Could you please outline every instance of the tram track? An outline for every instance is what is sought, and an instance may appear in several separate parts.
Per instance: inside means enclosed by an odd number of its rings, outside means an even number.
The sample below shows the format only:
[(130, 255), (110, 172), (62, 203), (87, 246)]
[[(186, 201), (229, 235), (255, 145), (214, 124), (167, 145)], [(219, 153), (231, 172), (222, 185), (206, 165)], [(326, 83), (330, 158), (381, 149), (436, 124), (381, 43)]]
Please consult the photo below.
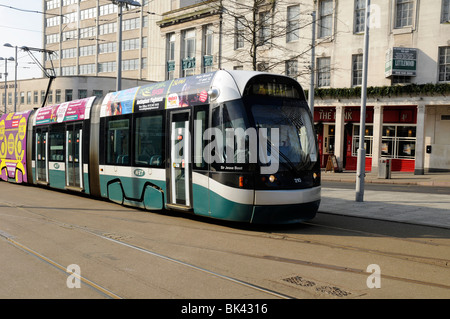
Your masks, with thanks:
[[(127, 242), (120, 239), (122, 237), (116, 235), (98, 230), (94, 230), (87, 227), (64, 222), (49, 217), (39, 213), (34, 212), (24, 207), (16, 206), (17, 208), (30, 214), (36, 215), (39, 217), (26, 217), (38, 219), (42, 222), (55, 225), (65, 229), (74, 229), (97, 237), (122, 246), (128, 248), (156, 257), (160, 259), (186, 267), (193, 270), (225, 280), (232, 283), (252, 289), (276, 298), (285, 299), (296, 299), (286, 294), (226, 275), (174, 258), (168, 256)], [(66, 268), (61, 265), (57, 262), (47, 257), (33, 249), (28, 247), (14, 239), (14, 236), (0, 230), (0, 238), (2, 238), (14, 246), (30, 254), (56, 269), (66, 272)], [(79, 280), (99, 292), (100, 294), (112, 299), (124, 299), (119, 295), (84, 277), (78, 276)]]
[[(262, 233), (258, 232), (259, 233), (239, 233), (239, 235), (260, 238), (264, 238), (276, 240), (283, 240), (313, 245), (322, 246), (335, 249), (340, 249), (378, 255), (383, 256), (419, 263), (427, 264), (445, 268), (450, 268), (450, 260), (448, 259), (422, 256), (397, 252), (391, 252), (377, 249), (360, 247), (352, 245), (346, 245), (320, 240), (315, 240), (302, 238), (303, 235), (296, 236), (285, 233), (267, 231)], [(400, 241), (412, 242), (436, 247), (445, 246), (450, 246), (417, 239), (401, 238), (389, 235), (346, 228), (319, 224), (314, 222), (305, 222), (302, 224), (317, 227), (331, 229), (373, 237), (380, 237), (392, 239)], [(213, 231), (235, 235), (236, 231), (232, 231), (225, 229), (216, 229)], [(24, 209), (31, 213), (47, 218), (46, 216), (29, 210), (22, 206), (16, 206), (17, 208)], [(209, 229), (202, 227), (195, 227), (196, 229), (204, 231), (209, 231)], [(80, 227), (71, 224), (64, 227)]]
[[(17, 206), (13, 204), (4, 202), (8, 207), (14, 207), (34, 216), (22, 218), (37, 218), (44, 222), (53, 224), (66, 229), (75, 229), (128, 248), (192, 269), (241, 285), (248, 287), (278, 298), (288, 299), (294, 298), (286, 294), (269, 289), (226, 275), (162, 254), (150, 249), (130, 243), (128, 239), (137, 235), (135, 234), (129, 236), (123, 233), (118, 235), (102, 230), (65, 222), (32, 210), (22, 205)], [(342, 249), (386, 256), (392, 258), (401, 259), (410, 262), (422, 263), (445, 268), (449, 268), (450, 260), (435, 258), (406, 254), (401, 254), (371, 249), (366, 249), (359, 247), (348, 245), (343, 245), (325, 241), (314, 240), (301, 238), (284, 233), (270, 232), (264, 232), (252, 233), (247, 231), (223, 229), (219, 230), (213, 230), (236, 235), (256, 237), (267, 239), (292, 241), (304, 244), (317, 245), (324, 246), (335, 249)], [(268, 260), (279, 263), (300, 265), (320, 269), (331, 270), (365, 276), (370, 275), (363, 269), (359, 269), (337, 265), (315, 262), (301, 259), (287, 258), (279, 256), (250, 254), (241, 252), (234, 250), (228, 250), (189, 245), (178, 242), (166, 243), (181, 246), (185, 245), (190, 248), (195, 248), (262, 260)], [(415, 279), (383, 274), (383, 278), (397, 281), (450, 290), (450, 286), (441, 283), (422, 281)], [(211, 231), (211, 229), (191, 225), (187, 228), (194, 228), (205, 231)], [(306, 223), (314, 227), (331, 227), (313, 223)], [(369, 233), (367, 231), (366, 236), (386, 236), (381, 234)], [(356, 230), (338, 228), (341, 230), (360, 232)], [(152, 239), (141, 235), (141, 239), (150, 240)], [(427, 244), (427, 241), (421, 242), (420, 243)], [(19, 242), (17, 246), (22, 245)]]

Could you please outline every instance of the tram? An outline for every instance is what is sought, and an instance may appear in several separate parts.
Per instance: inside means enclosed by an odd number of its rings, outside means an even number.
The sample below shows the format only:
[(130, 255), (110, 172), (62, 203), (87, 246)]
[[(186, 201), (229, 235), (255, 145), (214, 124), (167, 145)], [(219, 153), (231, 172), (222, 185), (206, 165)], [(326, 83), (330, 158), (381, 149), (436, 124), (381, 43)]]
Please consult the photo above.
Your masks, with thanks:
[(261, 72), (220, 70), (215, 72), (150, 84), (107, 94), (101, 98), (92, 97), (44, 107), (35, 110), (5, 114), (0, 119), (0, 165), (1, 179), (5, 181), (38, 185), (105, 198), (122, 205), (137, 207), (152, 211), (163, 210), (177, 210), (218, 219), (252, 223), (296, 223), (314, 218), (320, 204), (321, 192), (317, 140), (313, 127), (313, 120), (302, 89), (298, 82), (288, 77)]

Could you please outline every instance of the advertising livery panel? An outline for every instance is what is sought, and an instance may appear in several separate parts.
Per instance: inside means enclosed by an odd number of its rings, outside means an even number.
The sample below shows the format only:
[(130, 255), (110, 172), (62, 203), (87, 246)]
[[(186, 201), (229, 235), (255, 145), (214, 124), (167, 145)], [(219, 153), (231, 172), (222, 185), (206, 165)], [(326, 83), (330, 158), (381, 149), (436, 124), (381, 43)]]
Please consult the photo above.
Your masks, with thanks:
[(171, 80), (159, 83), (154, 83), (140, 87), (107, 94), (102, 103), (101, 112), (101, 117), (125, 114), (182, 107), (193, 106), (208, 103), (208, 92), (215, 73), (209, 73), (190, 77)]
[(27, 182), (26, 165), (26, 138), (27, 122), (31, 112), (30, 110), (25, 112), (9, 113), (0, 117), (0, 165), (1, 179), (6, 181), (9, 179), (14, 180), (18, 183)]
[(46, 107), (40, 108), (37, 112), (34, 125), (41, 125), (55, 123), (59, 123), (71, 121), (84, 120), (89, 118), (90, 111), (93, 101), (96, 97), (91, 97), (83, 99), (67, 102), (61, 104), (48, 106)]

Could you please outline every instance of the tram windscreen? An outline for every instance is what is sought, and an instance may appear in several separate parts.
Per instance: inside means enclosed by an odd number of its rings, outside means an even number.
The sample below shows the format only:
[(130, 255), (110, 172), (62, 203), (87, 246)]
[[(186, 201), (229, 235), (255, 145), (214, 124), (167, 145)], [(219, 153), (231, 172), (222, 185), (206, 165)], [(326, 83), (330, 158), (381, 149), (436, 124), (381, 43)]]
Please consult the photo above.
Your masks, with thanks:
[[(265, 128), (267, 133), (267, 154), (270, 154), (271, 148), (279, 150), (278, 157), (280, 165), (279, 169), (290, 170), (311, 169), (317, 160), (317, 154), (315, 138), (312, 121), (308, 111), (306, 102), (295, 99), (271, 98), (265, 98), (264, 100), (259, 97), (253, 97), (246, 100), (248, 104), (251, 100), (250, 110), (257, 129)], [(278, 136), (272, 136), (274, 129), (277, 129)]]

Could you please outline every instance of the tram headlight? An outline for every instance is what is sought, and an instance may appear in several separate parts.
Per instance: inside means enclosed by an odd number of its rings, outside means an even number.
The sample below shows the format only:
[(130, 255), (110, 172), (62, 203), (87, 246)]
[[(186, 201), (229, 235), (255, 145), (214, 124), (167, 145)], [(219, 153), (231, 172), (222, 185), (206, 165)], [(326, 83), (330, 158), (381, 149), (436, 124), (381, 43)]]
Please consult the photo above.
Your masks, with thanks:
[(269, 178), (269, 180), (272, 184), (276, 179), (276, 177), (274, 175), (270, 175)]
[(208, 95), (209, 95), (211, 101), (216, 100), (220, 94), (220, 90), (218, 88), (214, 87), (212, 88), (208, 91)]

